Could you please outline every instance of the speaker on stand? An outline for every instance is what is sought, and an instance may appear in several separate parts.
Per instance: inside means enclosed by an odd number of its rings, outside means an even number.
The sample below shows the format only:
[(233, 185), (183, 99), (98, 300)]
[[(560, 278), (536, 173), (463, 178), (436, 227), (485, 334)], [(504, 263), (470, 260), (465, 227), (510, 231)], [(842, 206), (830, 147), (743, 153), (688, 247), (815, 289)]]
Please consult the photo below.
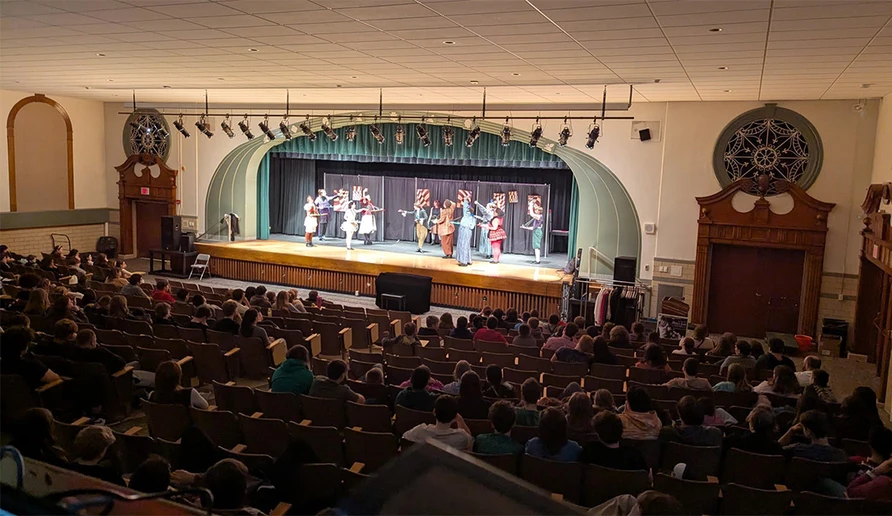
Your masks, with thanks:
[(180, 246), (181, 230), (182, 219), (180, 215), (161, 216), (161, 246), (163, 250), (179, 250)]

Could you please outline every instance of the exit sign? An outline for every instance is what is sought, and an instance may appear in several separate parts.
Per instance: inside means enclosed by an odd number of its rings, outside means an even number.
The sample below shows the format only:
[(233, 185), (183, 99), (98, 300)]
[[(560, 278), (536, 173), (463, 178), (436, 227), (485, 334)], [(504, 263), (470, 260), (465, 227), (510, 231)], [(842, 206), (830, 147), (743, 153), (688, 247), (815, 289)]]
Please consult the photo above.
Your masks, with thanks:
[(143, 195), (150, 195), (150, 188), (148, 187), (141, 187), (140, 190), (140, 194)]

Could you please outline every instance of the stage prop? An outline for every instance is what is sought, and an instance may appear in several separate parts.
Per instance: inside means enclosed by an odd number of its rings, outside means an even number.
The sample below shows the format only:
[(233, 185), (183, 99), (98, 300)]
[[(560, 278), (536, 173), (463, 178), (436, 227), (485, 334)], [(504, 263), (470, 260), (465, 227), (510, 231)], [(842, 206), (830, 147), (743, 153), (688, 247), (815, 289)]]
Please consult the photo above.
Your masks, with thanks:
[[(432, 281), (432, 277), (413, 274), (395, 273), (380, 273), (376, 279), (376, 304), (379, 308), (393, 310), (410, 311), (414, 314), (422, 314), (430, 311), (430, 305)], [(402, 308), (394, 307), (392, 302), (393, 298), (387, 300), (387, 295), (402, 298)]]

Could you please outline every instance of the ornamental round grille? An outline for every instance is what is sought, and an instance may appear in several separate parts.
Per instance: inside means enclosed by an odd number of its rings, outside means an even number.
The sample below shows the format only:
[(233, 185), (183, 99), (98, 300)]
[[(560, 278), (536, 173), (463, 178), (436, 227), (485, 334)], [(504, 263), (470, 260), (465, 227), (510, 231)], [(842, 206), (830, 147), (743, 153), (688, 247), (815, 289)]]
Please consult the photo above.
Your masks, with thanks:
[(756, 180), (763, 172), (771, 178), (771, 184), (767, 195), (778, 194), (774, 184), (778, 180), (785, 180), (806, 189), (813, 184), (820, 170), (822, 159), (822, 145), (816, 130), (804, 117), (792, 111), (770, 105), (743, 114), (730, 123), (723, 132), (716, 146), (713, 160), (716, 176), (723, 187), (740, 179), (753, 179), (753, 184), (750, 193), (758, 195)]
[(170, 150), (170, 136), (169, 127), (164, 117), (155, 109), (139, 109), (128, 117), (123, 130), (123, 144), (125, 152), (128, 156), (137, 153), (146, 153), (156, 155), (166, 160)]

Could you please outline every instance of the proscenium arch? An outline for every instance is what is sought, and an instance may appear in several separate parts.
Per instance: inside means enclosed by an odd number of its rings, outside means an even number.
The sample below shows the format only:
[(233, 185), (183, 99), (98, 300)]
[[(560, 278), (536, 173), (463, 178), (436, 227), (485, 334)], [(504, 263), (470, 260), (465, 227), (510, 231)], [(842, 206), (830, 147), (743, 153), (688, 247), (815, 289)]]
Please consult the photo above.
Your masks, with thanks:
[(7, 132), (8, 166), (10, 197), (10, 212), (17, 212), (16, 174), (15, 153), (15, 134), (14, 129), (16, 116), (23, 107), (35, 102), (48, 104), (56, 109), (60, 114), (66, 126), (67, 142), (68, 205), (68, 209), (74, 209), (74, 173), (73, 150), (73, 130), (70, 118), (63, 106), (54, 100), (42, 94), (37, 94), (22, 99), (13, 106), (8, 115), (6, 124)]
[[(576, 234), (571, 236), (570, 252), (583, 248), (583, 262), (580, 269), (599, 275), (611, 274), (615, 256), (635, 256), (640, 264), (641, 236), (638, 214), (626, 189), (615, 175), (599, 161), (581, 150), (569, 147), (561, 147), (553, 140), (540, 138), (538, 146), (543, 151), (552, 153), (564, 161), (574, 175), (578, 189), (576, 208)], [(209, 238), (225, 238), (219, 223), (225, 213), (236, 213), (240, 218), (241, 238), (256, 239), (261, 216), (258, 212), (259, 170), (264, 157), (271, 149), (285, 142), (279, 129), (275, 129), (276, 140), (266, 141), (258, 136), (237, 146), (219, 164), (209, 185), (206, 199), (205, 226)], [(375, 113), (355, 114), (361, 121), (351, 122), (341, 116), (331, 122), (334, 129), (353, 124), (359, 126), (373, 124)], [(479, 125), (484, 133), (499, 135), (503, 127), (500, 123), (481, 121)], [(326, 138), (321, 132), (321, 118), (310, 119), (310, 126), (319, 138)], [(529, 142), (529, 132), (513, 129), (512, 140)], [(433, 113), (402, 113), (403, 118), (415, 120)], [(601, 256), (587, 264), (590, 246), (596, 248)], [(462, 130), (465, 117), (450, 120), (449, 125)], [(458, 130), (455, 137), (455, 145), (463, 145), (464, 138)], [(414, 131), (407, 131), (407, 137), (414, 137)], [(392, 122), (389, 118), (381, 123)]]

